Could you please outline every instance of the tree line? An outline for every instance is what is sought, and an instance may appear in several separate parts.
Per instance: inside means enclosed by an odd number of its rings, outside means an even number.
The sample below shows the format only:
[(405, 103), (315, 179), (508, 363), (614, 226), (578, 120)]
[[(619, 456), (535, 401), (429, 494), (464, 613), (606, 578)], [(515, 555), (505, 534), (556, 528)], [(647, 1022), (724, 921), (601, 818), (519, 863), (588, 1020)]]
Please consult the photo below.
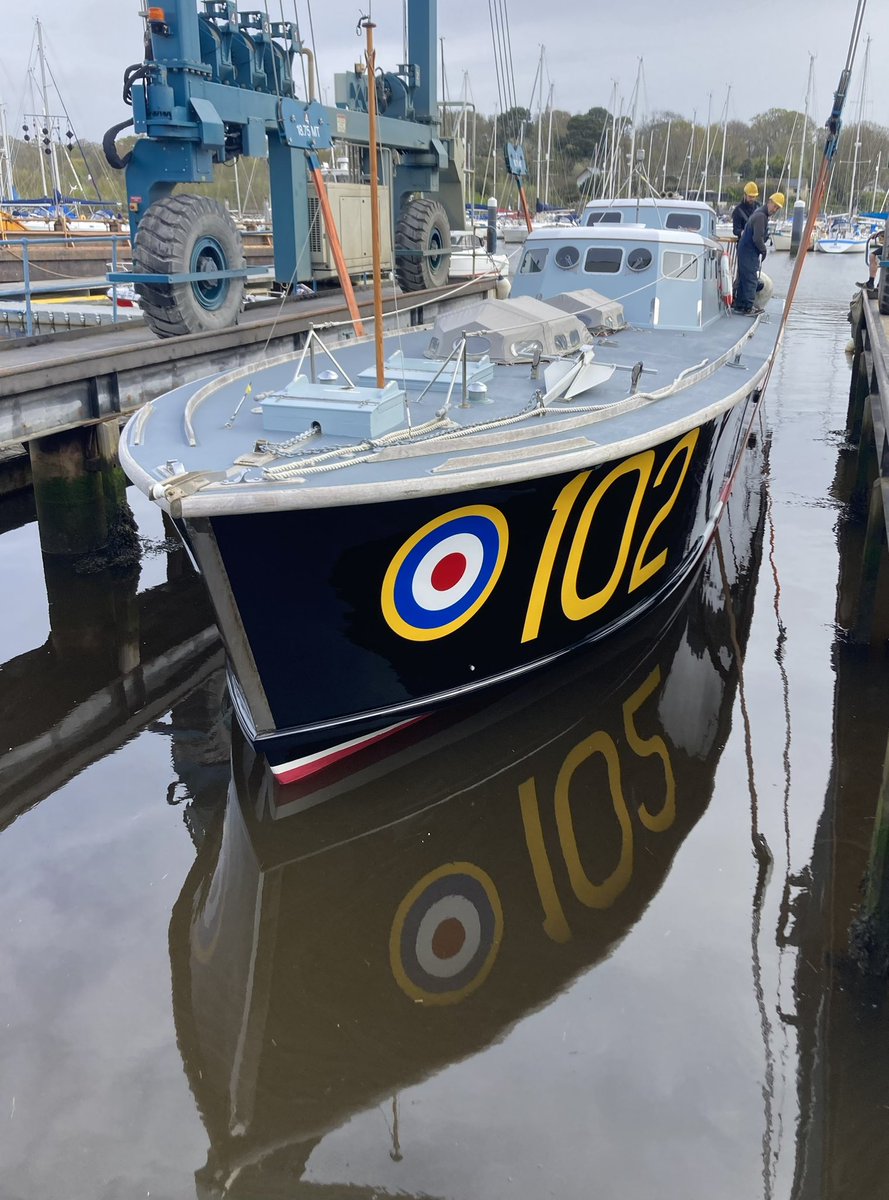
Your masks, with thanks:
[[(805, 201), (822, 156), (825, 131), (799, 112), (775, 107), (744, 121), (701, 125), (675, 112), (658, 112), (635, 125), (597, 106), (579, 114), (556, 109), (536, 115), (520, 107), (498, 117), (449, 111), (444, 133), (465, 138), (467, 150), (467, 199), (482, 203), (495, 192), (502, 208), (517, 205), (515, 186), (506, 176), (503, 147), (507, 140), (523, 144), (529, 173), (524, 185), (530, 203), (574, 209), (588, 198), (606, 195), (647, 195), (671, 192), (716, 202), (726, 210), (740, 199), (745, 181), (755, 180), (764, 196), (779, 188), (787, 195), (788, 209), (799, 195)], [(844, 126), (832, 172), (826, 211), (848, 211), (850, 197), (857, 211), (885, 210), (889, 185), (889, 129), (872, 122)], [(101, 199), (124, 211), (126, 203), (123, 173), (109, 168), (99, 144), (78, 141), (69, 147), (57, 147), (56, 159), (63, 191), (81, 200)], [(217, 167), (213, 184), (188, 187), (212, 195), (244, 213), (262, 215), (268, 212), (269, 189), (266, 163), (260, 159)], [(13, 139), (10, 156), (16, 190), (21, 197), (38, 197), (52, 190), (46, 147)], [(121, 139), (119, 150), (123, 155), (134, 139)]]
[[(801, 112), (775, 107), (744, 121), (702, 125), (672, 111), (657, 112), (635, 127), (598, 106), (578, 115), (558, 110), (536, 116), (518, 107), (497, 120), (497, 138), (494, 142), (494, 118), (476, 117), (473, 162), (475, 191), (478, 198), (496, 182), (501, 190), (505, 185), (502, 154), (497, 162), (497, 145), (507, 138), (523, 142), (530, 163), (526, 190), (533, 205), (538, 197), (552, 206), (575, 207), (579, 198), (618, 194), (650, 195), (671, 192), (720, 203), (726, 209), (740, 200), (745, 182), (755, 180), (763, 196), (781, 188), (791, 206), (799, 195), (805, 202), (821, 162), (827, 132)], [(854, 187), (853, 206), (859, 211), (885, 210), (889, 185), (889, 128), (870, 122), (843, 126), (833, 167), (826, 210), (847, 212)], [(550, 147), (548, 161), (544, 150), (538, 167), (537, 146)], [(549, 188), (545, 189), (546, 165), (549, 169)]]

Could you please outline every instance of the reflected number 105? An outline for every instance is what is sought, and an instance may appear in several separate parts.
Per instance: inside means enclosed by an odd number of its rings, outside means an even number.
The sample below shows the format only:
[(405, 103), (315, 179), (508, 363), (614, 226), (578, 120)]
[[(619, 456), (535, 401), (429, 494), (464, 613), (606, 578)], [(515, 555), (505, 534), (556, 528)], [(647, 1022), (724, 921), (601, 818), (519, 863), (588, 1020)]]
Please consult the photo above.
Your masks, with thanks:
[[(558, 837), (572, 890), (581, 904), (594, 909), (608, 909), (629, 884), (633, 870), (634, 842), (632, 818), (623, 792), (620, 756), (615, 740), (606, 732), (599, 730), (586, 737), (571, 749), (563, 761), (555, 783), (554, 806)], [(621, 847), (618, 864), (602, 882), (591, 882), (584, 868), (575, 833), (570, 794), (573, 779), (581, 764), (597, 755), (603, 758), (607, 773), (609, 795), (621, 832)], [(527, 846), (537, 888), (544, 911), (543, 929), (554, 942), (568, 942), (572, 935), (556, 888), (551, 862), (545, 846), (536, 778), (532, 777), (519, 785), (519, 796)], [(644, 738), (636, 728), (635, 720), (639, 709), (660, 684), (660, 668), (656, 667), (634, 694), (622, 706), (624, 731), (631, 750), (639, 757), (654, 757), (661, 760), (664, 777), (664, 796), (659, 808), (654, 812), (644, 803), (638, 806), (637, 815), (644, 828), (657, 834), (672, 827), (676, 813), (675, 777), (666, 744), (660, 734)]]

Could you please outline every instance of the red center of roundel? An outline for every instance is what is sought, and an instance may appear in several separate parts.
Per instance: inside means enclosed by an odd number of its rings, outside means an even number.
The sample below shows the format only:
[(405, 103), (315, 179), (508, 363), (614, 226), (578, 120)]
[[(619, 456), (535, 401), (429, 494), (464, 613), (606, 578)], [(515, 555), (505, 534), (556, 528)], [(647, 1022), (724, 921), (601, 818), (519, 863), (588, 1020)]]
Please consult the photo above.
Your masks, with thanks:
[(456, 585), (462, 577), (466, 569), (467, 563), (465, 556), (459, 552), (453, 552), (442, 558), (436, 565), (431, 574), (431, 583), (433, 588), (440, 592), (446, 591)]
[(439, 925), (434, 932), (432, 940), (432, 951), (439, 960), (445, 960), (453, 957), (460, 952), (466, 939), (466, 931), (461, 922), (455, 918), (446, 918)]

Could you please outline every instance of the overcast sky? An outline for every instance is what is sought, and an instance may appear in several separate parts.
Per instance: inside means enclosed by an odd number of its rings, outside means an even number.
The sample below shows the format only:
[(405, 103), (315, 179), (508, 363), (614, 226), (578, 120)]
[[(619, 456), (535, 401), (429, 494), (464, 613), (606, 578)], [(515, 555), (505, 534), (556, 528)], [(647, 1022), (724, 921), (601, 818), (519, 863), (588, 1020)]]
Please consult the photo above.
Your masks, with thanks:
[[(615, 81), (628, 107), (640, 57), (643, 61), (644, 88), (638, 114), (670, 109), (705, 122), (709, 103), (713, 122), (720, 122), (730, 84), (729, 118), (744, 120), (773, 106), (803, 109), (810, 52), (815, 54), (815, 113), (819, 124), (826, 120), (849, 42), (856, 0), (748, 0), (747, 5), (702, 3), (690, 0), (672, 6), (660, 0), (622, 0), (609, 4), (557, 0), (495, 0), (509, 12), (516, 99), (529, 106), (541, 45), (545, 46), (554, 106), (572, 111), (610, 105)], [(129, 115), (120, 97), (123, 68), (142, 58), (139, 0), (0, 0), (4, 31), (0, 44), (0, 101), (5, 102), (10, 132), (21, 132), (21, 113), (33, 111), (27, 78), (37, 16), (44, 25), (48, 63), (77, 134), (97, 141), (106, 128)], [(460, 0), (440, 0), (438, 30), (443, 41), (448, 98), (459, 99), (467, 72), (470, 95), (481, 112), (494, 112), (498, 98), (488, 5)], [(362, 49), (354, 30), (362, 10), (361, 0), (296, 0), (301, 29), (307, 42), (311, 10), (322, 95), (333, 103), (332, 74), (350, 67)], [(856, 121), (865, 34), (873, 38), (864, 117), (889, 126), (889, 1), (870, 0), (845, 115), (847, 125)], [(379, 66), (392, 70), (402, 59), (402, 0), (374, 0)], [(256, 0), (275, 18), (281, 16), (281, 0)], [(284, 17), (293, 19), (294, 0), (283, 0)]]

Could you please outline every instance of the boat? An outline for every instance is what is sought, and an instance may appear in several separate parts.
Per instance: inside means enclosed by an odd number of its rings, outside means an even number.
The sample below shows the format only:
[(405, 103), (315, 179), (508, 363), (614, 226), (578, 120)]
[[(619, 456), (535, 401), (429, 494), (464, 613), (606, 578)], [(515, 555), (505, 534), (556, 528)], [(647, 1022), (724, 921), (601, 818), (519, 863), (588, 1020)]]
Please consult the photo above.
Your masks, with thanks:
[[(789, 252), (791, 248), (792, 236), (792, 221), (780, 221), (771, 231), (769, 237), (772, 250), (780, 252)], [(810, 237), (808, 250), (812, 251), (815, 247), (815, 238), (814, 234)]]
[(832, 233), (828, 233), (815, 239), (815, 248), (817, 252), (832, 254), (844, 254), (849, 253), (864, 254), (868, 239), (870, 233), (862, 231), (857, 225), (850, 228), (844, 226)]
[[(396, 737), (317, 781), (281, 787), (235, 731), (228, 803), (199, 806), (204, 818), (196, 859), (172, 912), (169, 941), (173, 1012), (183, 1064), (209, 1142), (207, 1162), (198, 1168), (199, 1196), (300, 1195), (311, 1153), (327, 1135), (454, 1064), (486, 1050), (616, 952), (662, 889), (679, 851), (705, 814), (732, 722), (738, 663), (750, 629), (765, 515), (762, 483), (731, 502), (732, 534), (708, 556), (688, 598), (666, 617), (641, 623), (612, 643), (609, 660), (579, 654), (491, 703), (478, 698)], [(403, 1178), (366, 1180), (349, 1173), (355, 1194), (412, 1194)], [(762, 442), (749, 463), (758, 468)]]
[(712, 234), (716, 216), (706, 203), (671, 200), (612, 204), (620, 220), (529, 233), (509, 299), (488, 299), (441, 311), (434, 325), (399, 329), (385, 340), (354, 338), (351, 326), (324, 339), (313, 329), (300, 352), (186, 384), (143, 407), (121, 435), (121, 461), (130, 480), (170, 515), (206, 580), (229, 657), (232, 700), (242, 728), (282, 781), (299, 779), (388, 736), (460, 697), (512, 681), (589, 643), (602, 642), (670, 596), (700, 561), (722, 511), (779, 339), (777, 312), (744, 317), (731, 312), (729, 262)]
[(486, 247), (486, 239), (474, 229), (451, 230), (451, 250), (449, 264), (449, 279), (467, 279), (484, 275), (507, 276), (509, 272), (509, 259), (505, 254), (489, 252)]

